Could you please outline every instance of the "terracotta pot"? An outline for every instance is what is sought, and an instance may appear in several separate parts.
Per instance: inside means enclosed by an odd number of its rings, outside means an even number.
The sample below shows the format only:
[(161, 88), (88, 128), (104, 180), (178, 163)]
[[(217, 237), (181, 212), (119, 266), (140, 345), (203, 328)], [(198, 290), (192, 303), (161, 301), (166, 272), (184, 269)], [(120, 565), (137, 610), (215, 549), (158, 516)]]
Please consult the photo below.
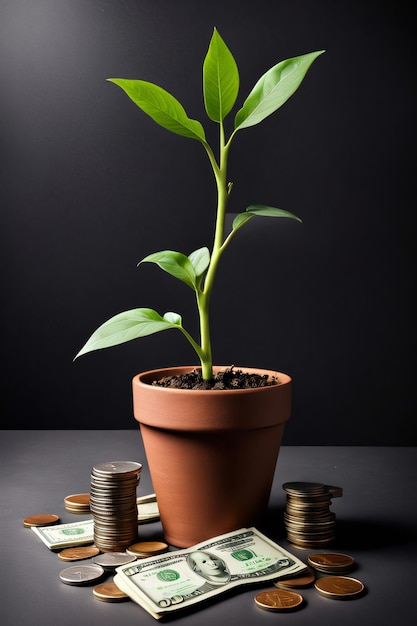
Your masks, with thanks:
[(151, 381), (165, 376), (176, 375), (190, 371), (194, 367), (178, 367), (145, 372), (133, 377), (133, 406), (135, 419), (139, 422), (151, 477), (157, 500), (166, 541), (176, 547), (188, 547), (206, 539), (242, 527), (256, 525), (266, 511), (285, 424), (291, 413), (291, 377), (279, 372), (247, 368), (238, 369), (277, 377), (282, 384), (258, 389), (225, 391), (206, 391), (172, 389), (151, 385)]

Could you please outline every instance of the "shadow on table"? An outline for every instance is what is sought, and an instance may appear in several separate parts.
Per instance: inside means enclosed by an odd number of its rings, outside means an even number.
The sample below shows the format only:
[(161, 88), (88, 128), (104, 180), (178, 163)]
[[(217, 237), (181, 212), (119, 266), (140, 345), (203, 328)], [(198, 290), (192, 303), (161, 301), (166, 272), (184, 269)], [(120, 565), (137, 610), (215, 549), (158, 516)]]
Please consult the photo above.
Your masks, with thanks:
[[(401, 521), (389, 523), (371, 519), (365, 520), (353, 519), (343, 519), (336, 518), (335, 534), (336, 538), (334, 544), (327, 547), (326, 552), (336, 546), (337, 548), (371, 550), (389, 546), (398, 546), (410, 544), (417, 545), (417, 532)], [(274, 541), (281, 545), (286, 536), (282, 507), (270, 507), (265, 517), (259, 524), (258, 529)]]
[(377, 520), (368, 520), (348, 519), (336, 520), (336, 538), (338, 545), (342, 545), (348, 548), (366, 550), (370, 550), (382, 548), (406, 545), (412, 542), (416, 545), (416, 533), (409, 527), (399, 521), (396, 523), (388, 523)]

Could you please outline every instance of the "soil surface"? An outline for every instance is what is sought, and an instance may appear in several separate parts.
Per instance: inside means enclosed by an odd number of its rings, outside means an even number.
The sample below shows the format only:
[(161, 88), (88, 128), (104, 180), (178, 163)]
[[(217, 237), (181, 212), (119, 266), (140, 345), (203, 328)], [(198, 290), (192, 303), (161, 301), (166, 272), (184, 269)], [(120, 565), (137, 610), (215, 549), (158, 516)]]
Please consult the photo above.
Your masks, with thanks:
[(264, 387), (279, 384), (279, 380), (275, 377), (270, 378), (266, 375), (262, 375), (244, 372), (241, 370), (231, 367), (217, 373), (214, 378), (209, 381), (203, 380), (201, 370), (195, 369), (184, 375), (176, 376), (164, 377), (159, 380), (152, 383), (152, 385), (172, 388), (200, 390), (225, 390), (246, 389)]

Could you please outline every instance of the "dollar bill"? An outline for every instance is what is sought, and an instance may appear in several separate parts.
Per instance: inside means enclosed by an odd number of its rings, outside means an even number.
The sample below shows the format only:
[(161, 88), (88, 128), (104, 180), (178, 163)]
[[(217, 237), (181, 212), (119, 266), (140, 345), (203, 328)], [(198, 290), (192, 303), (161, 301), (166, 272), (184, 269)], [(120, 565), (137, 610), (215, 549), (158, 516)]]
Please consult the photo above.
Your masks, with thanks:
[(51, 550), (60, 548), (69, 547), (93, 543), (94, 539), (94, 521), (91, 519), (78, 522), (63, 524), (58, 524), (50, 526), (32, 527), (32, 531), (34, 531), (47, 546)]
[(304, 563), (254, 528), (255, 527), (240, 529), (198, 544), (190, 548), (170, 552), (159, 556), (142, 559), (116, 569), (114, 581), (118, 587), (156, 619), (165, 615), (204, 601), (237, 586), (275, 580), (302, 572), (307, 567)]

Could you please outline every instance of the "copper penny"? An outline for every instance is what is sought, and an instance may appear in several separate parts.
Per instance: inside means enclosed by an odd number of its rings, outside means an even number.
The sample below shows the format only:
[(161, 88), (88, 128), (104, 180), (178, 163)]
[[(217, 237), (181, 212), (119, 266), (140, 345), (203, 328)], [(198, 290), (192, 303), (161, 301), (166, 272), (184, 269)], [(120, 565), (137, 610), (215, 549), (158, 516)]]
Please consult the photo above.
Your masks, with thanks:
[(54, 514), (38, 514), (40, 515), (35, 515), (28, 517), (23, 520), (23, 524), (25, 527), (40, 526), (45, 526), (49, 525), (54, 524), (60, 521), (59, 516)]
[(355, 562), (354, 558), (346, 554), (334, 553), (324, 553), (310, 554), (307, 559), (309, 564), (320, 571), (331, 572), (336, 572), (341, 570), (345, 571), (354, 567)]
[(136, 543), (128, 547), (126, 551), (129, 554), (140, 556), (150, 556), (159, 554), (166, 551), (169, 545), (164, 542), (154, 541), (145, 541)]
[(342, 576), (325, 576), (318, 579), (315, 583), (315, 587), (319, 593), (320, 593), (324, 596), (335, 599), (351, 599), (357, 597), (364, 591), (364, 587), (363, 583), (356, 579)]
[(64, 499), (64, 503), (69, 504), (73, 506), (77, 506), (78, 505), (82, 507), (84, 507), (90, 503), (90, 494), (88, 493), (85, 493), (81, 494), (73, 494), (65, 497)]
[(121, 591), (114, 582), (107, 582), (97, 586), (93, 589), (93, 593), (96, 598), (101, 601), (108, 602), (118, 602), (128, 600), (130, 599), (128, 595)]
[(100, 551), (97, 547), (93, 546), (87, 546), (83, 547), (72, 547), (61, 550), (57, 555), (60, 560), (65, 561), (73, 561), (85, 559), (98, 555)]
[(263, 609), (276, 612), (296, 610), (303, 602), (303, 597), (299, 594), (292, 591), (281, 589), (274, 589), (272, 590), (264, 591), (257, 594), (254, 599), (257, 606)]
[(303, 588), (311, 586), (315, 580), (315, 573), (313, 569), (308, 567), (300, 575), (292, 578), (282, 579), (275, 581), (274, 585), (279, 588)]

